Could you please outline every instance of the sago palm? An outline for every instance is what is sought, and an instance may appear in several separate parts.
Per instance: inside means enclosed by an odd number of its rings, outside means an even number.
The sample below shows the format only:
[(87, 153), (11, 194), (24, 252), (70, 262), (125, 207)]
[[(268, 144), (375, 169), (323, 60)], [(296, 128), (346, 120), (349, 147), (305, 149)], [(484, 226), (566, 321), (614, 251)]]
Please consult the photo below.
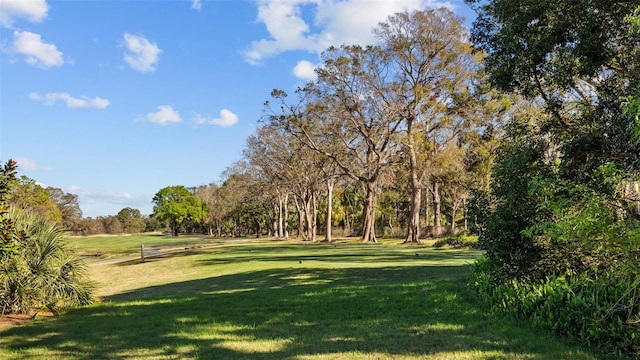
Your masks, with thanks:
[(93, 285), (88, 281), (86, 266), (78, 256), (66, 246), (63, 230), (56, 224), (45, 219), (22, 212), (16, 209), (11, 209), (7, 215), (12, 218), (18, 228), (26, 230), (27, 238), (21, 243), (19, 255), (8, 261), (0, 263), (0, 304), (2, 313), (15, 312), (25, 313), (33, 310), (37, 311), (46, 307), (55, 314), (66, 307), (91, 303)]

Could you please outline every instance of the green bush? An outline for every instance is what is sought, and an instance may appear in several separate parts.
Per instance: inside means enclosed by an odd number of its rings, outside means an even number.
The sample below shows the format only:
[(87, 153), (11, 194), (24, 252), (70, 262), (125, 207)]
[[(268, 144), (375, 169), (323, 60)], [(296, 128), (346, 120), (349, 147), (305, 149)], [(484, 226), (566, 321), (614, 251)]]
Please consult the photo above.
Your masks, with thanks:
[(449, 246), (455, 248), (478, 248), (478, 237), (474, 235), (460, 235), (462, 236), (448, 237), (437, 241), (432, 245), (435, 247), (440, 247)]
[(22, 212), (12, 207), (5, 215), (12, 221), (16, 228), (24, 230), (26, 237), (20, 244), (16, 255), (0, 263), (0, 314), (11, 313), (27, 313), (46, 308), (55, 314), (69, 306), (88, 304), (93, 301), (92, 291), (93, 287), (89, 280), (86, 271), (86, 265), (66, 244), (63, 237), (64, 231), (60, 226), (46, 219)]
[(637, 268), (623, 273), (594, 279), (586, 274), (566, 274), (562, 276), (552, 276), (538, 283), (530, 284), (515, 280), (498, 283), (492, 274), (491, 263), (486, 257), (475, 262), (471, 272), (471, 283), (482, 299), (486, 301), (493, 311), (511, 315), (517, 319), (529, 321), (535, 326), (551, 330), (560, 335), (574, 338), (587, 345), (597, 347), (612, 355), (636, 357), (640, 354), (640, 275)]
[(551, 170), (543, 161), (545, 146), (543, 142), (528, 141), (526, 136), (522, 136), (505, 143), (500, 147), (490, 195), (488, 199), (493, 202), (491, 211), (484, 214), (484, 218), (479, 219), (481, 231), (479, 238), (479, 246), (486, 251), (486, 255), (492, 263), (493, 275), (503, 280), (510, 279), (527, 279), (531, 281), (543, 278), (545, 274), (535, 270), (543, 251), (543, 245), (538, 242), (536, 238), (524, 235), (523, 231), (533, 226), (540, 221), (540, 215), (536, 205), (536, 197), (530, 193), (530, 179), (538, 177), (550, 176)]

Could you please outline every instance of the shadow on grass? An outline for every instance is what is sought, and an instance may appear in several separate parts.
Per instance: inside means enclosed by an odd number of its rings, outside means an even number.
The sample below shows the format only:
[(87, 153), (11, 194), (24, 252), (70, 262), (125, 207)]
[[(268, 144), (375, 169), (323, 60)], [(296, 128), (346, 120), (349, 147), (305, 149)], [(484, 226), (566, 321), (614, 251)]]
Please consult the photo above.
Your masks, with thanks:
[(329, 263), (370, 263), (380, 267), (380, 264), (413, 261), (427, 262), (432, 261), (434, 265), (438, 266), (450, 264), (458, 264), (462, 261), (471, 264), (481, 252), (477, 251), (441, 250), (426, 247), (420, 248), (398, 248), (394, 251), (390, 251), (387, 246), (382, 252), (376, 245), (353, 245), (343, 246), (320, 244), (307, 245), (263, 246), (259, 247), (245, 246), (237, 246), (231, 251), (227, 251), (219, 257), (213, 256), (209, 259), (202, 261), (202, 265), (229, 264), (251, 261), (284, 262), (315, 261)]
[[(431, 262), (436, 266), (449, 263), (459, 264), (462, 262), (470, 264), (476, 259), (480, 251), (465, 251), (442, 249), (434, 249), (430, 247), (404, 248), (399, 248), (395, 251), (390, 251), (386, 247), (383, 252), (376, 249), (376, 245), (354, 245), (340, 246), (332, 244), (311, 243), (303, 244), (281, 244), (274, 246), (237, 245), (217, 252), (215, 248), (209, 248), (187, 247), (145, 256), (145, 262), (154, 262), (179, 257), (203, 254), (214, 254), (209, 258), (201, 261), (200, 264), (206, 266), (245, 263), (251, 261), (258, 262), (297, 263), (309, 261), (315, 261), (325, 263), (369, 263), (378, 266), (385, 263), (395, 264), (399, 262), (418, 261), (422, 263)], [(142, 263), (140, 257), (116, 263), (120, 266), (138, 265)]]
[(46, 349), (46, 353), (62, 358), (92, 359), (107, 358), (113, 359), (136, 358), (286, 359), (306, 357), (341, 358), (436, 357), (440, 354), (477, 354), (472, 358), (591, 359), (595, 357), (566, 346), (547, 336), (531, 332), (493, 318), (479, 308), (472, 293), (463, 285), (468, 266), (391, 266), (375, 268), (323, 269), (299, 268), (264, 270), (213, 277), (141, 289), (107, 298), (101, 304), (72, 311), (55, 321), (44, 321), (0, 332), (0, 343), (9, 353), (26, 354), (21, 349)]

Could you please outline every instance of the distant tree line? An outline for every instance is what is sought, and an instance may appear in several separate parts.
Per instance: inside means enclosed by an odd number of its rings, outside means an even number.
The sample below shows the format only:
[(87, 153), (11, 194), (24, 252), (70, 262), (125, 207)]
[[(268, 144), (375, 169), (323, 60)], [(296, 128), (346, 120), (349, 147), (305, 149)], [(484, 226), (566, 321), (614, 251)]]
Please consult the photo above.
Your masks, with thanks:
[(30, 212), (34, 216), (42, 217), (56, 223), (68, 233), (76, 235), (137, 233), (162, 229), (164, 227), (155, 219), (141, 214), (140, 210), (126, 207), (119, 211), (117, 215), (100, 216), (95, 218), (83, 217), (78, 200), (78, 195), (65, 192), (61, 188), (49, 187), (43, 187), (34, 180), (22, 175), (11, 184), (8, 204), (18, 209)]

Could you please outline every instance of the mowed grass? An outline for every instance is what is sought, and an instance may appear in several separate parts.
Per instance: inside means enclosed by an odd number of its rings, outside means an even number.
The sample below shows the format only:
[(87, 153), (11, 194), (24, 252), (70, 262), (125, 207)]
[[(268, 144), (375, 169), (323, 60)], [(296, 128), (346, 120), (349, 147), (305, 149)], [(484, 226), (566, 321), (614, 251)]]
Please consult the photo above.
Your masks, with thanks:
[(165, 254), (144, 263), (134, 257), (111, 263), (95, 263), (90, 268), (103, 302), (91, 306), (72, 310), (58, 318), (40, 320), (0, 332), (0, 359), (394, 359), (596, 359), (599, 355), (548, 335), (490, 315), (481, 305), (466, 284), (469, 266), (480, 253), (472, 250), (435, 249), (429, 246), (401, 246), (398, 240), (372, 246), (344, 240), (336, 244), (304, 244), (294, 241), (232, 240)]
[(175, 237), (168, 235), (157, 233), (142, 233), (144, 234), (91, 236), (83, 237), (71, 237), (69, 242), (71, 247), (75, 249), (80, 255), (91, 255), (100, 254), (102, 260), (134, 255), (139, 255), (140, 245), (145, 245), (146, 249), (160, 246), (167, 247), (194, 247), (205, 246), (213, 243), (220, 242), (206, 237), (196, 236), (185, 236)]

